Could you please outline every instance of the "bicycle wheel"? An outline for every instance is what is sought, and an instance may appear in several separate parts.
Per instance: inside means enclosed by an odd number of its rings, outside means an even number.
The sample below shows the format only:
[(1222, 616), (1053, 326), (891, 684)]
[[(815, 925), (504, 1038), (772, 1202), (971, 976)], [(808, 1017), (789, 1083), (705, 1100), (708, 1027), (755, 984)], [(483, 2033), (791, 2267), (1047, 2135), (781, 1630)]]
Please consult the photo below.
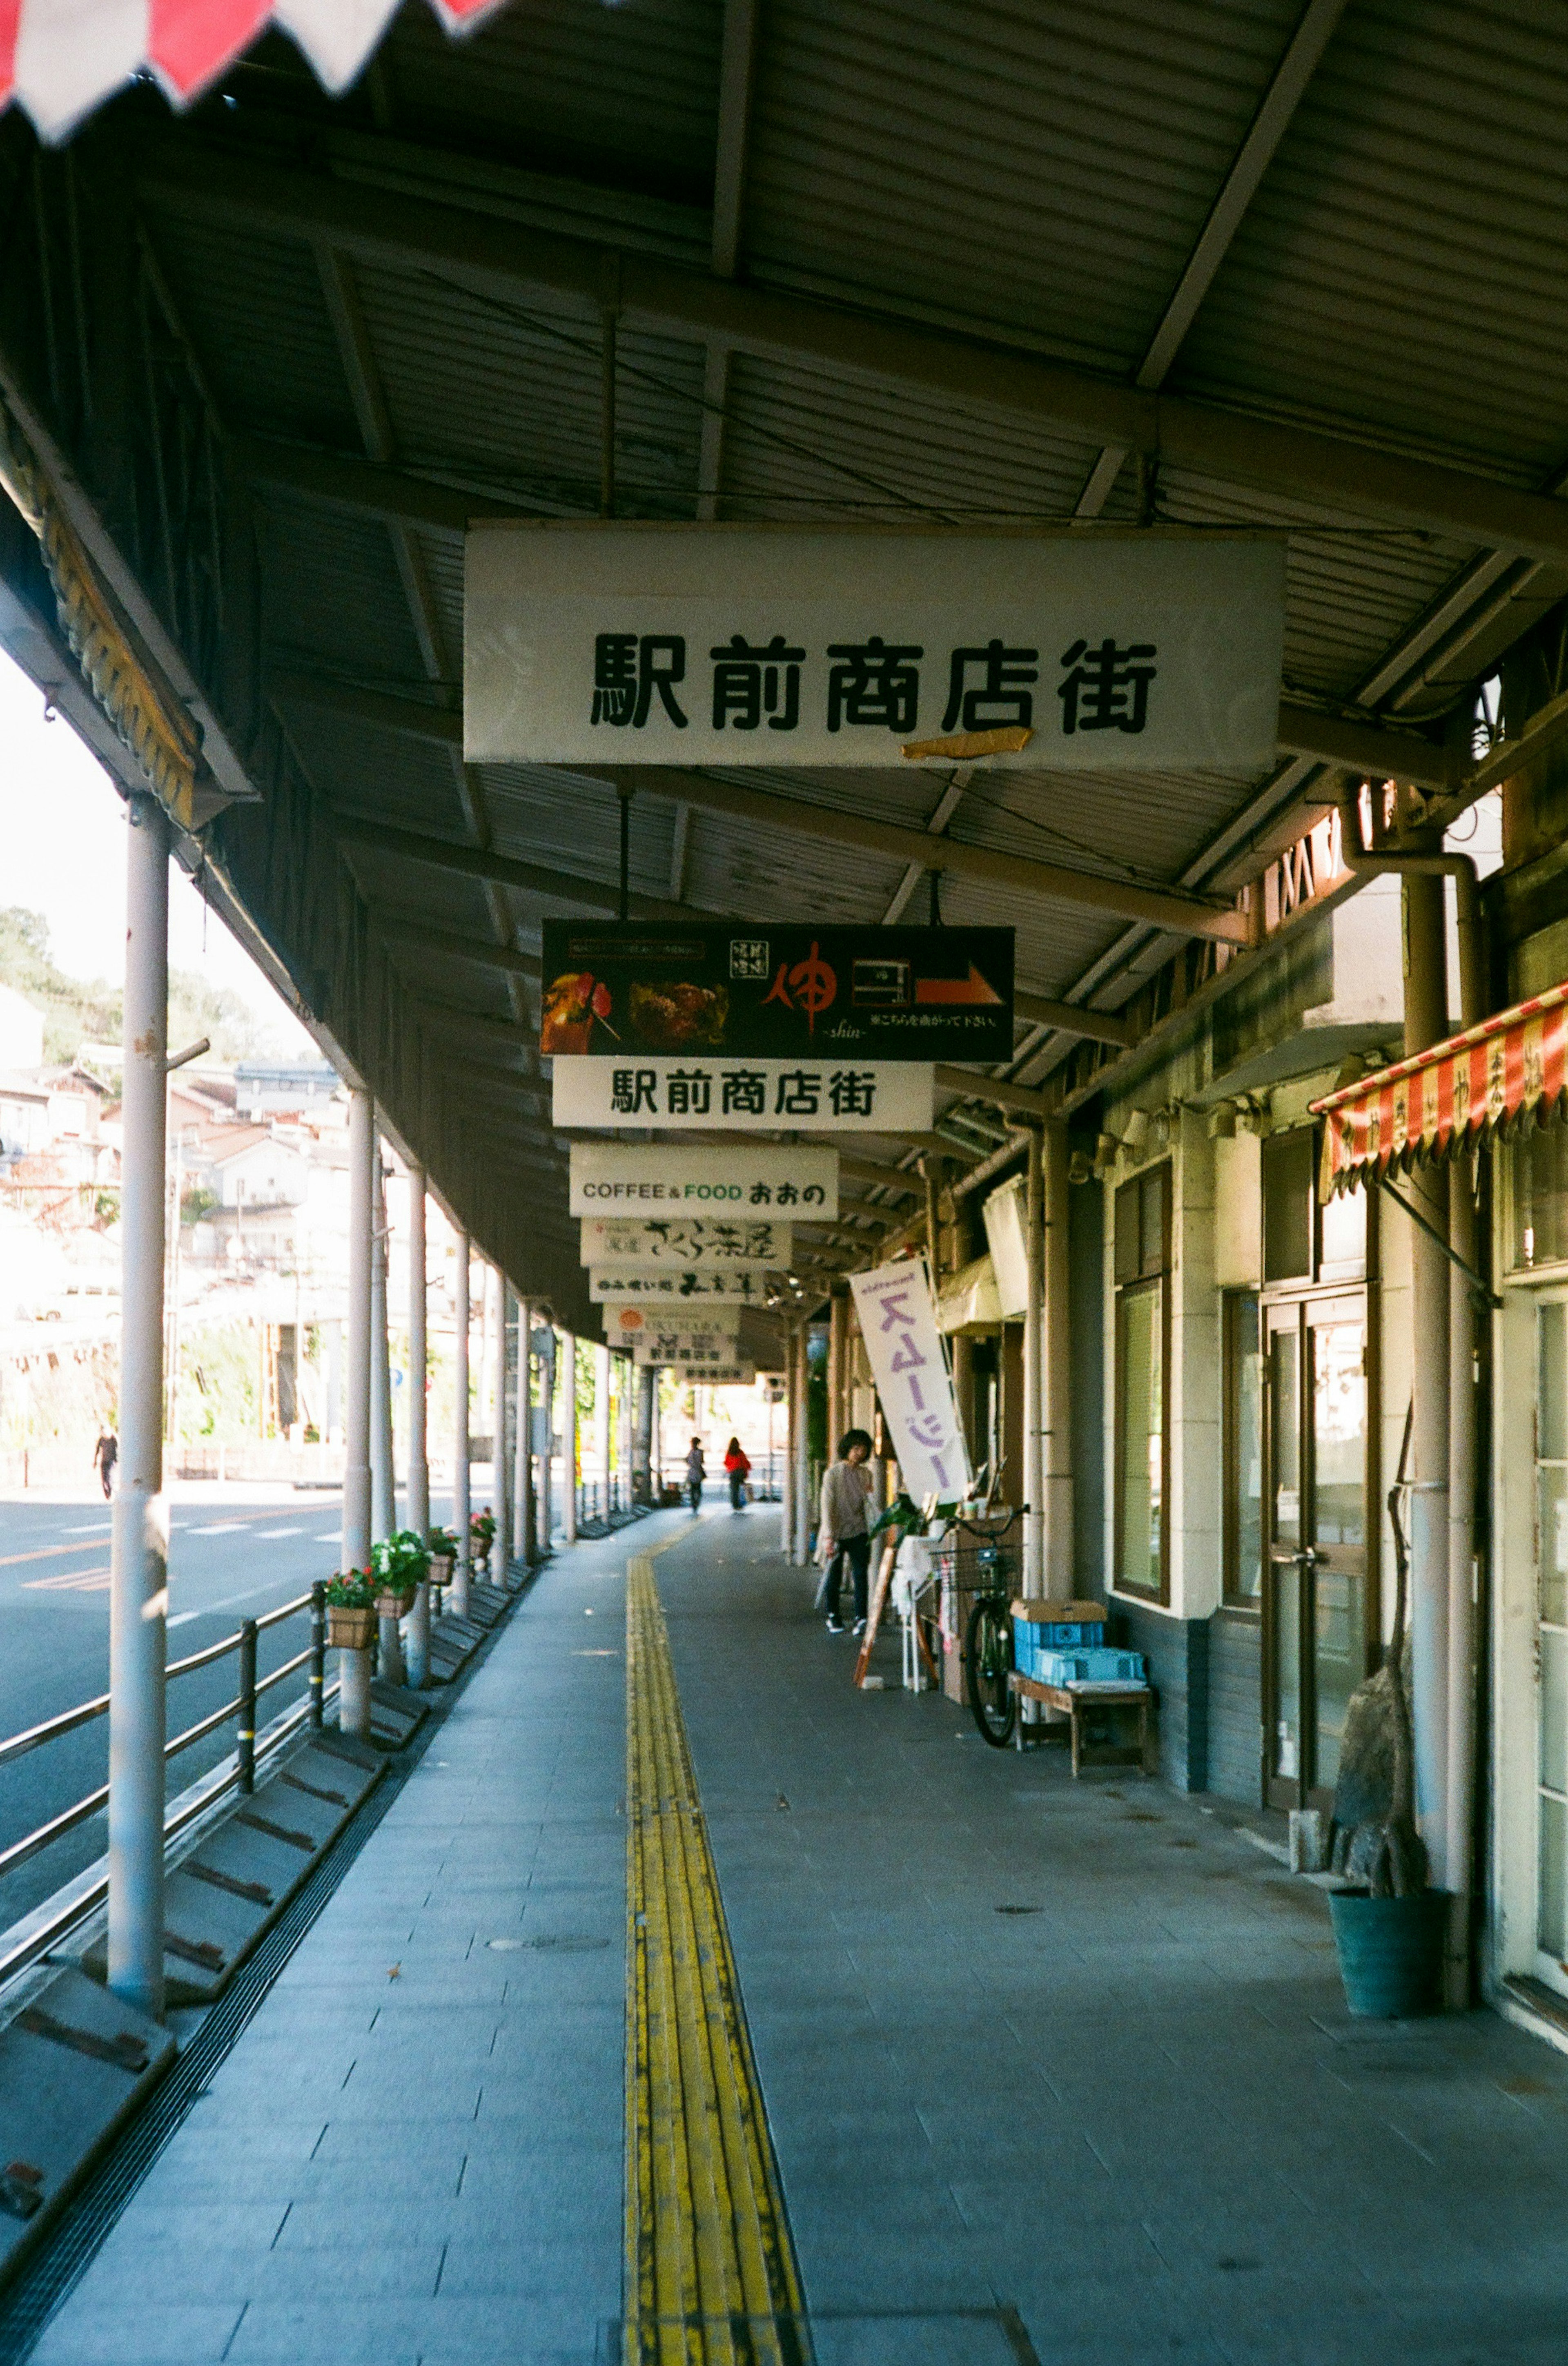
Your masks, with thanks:
[(966, 1684), (969, 1703), (981, 1737), (993, 1747), (1005, 1748), (1012, 1738), (1016, 1703), (1008, 1683), (1013, 1664), (1012, 1625), (1006, 1599), (981, 1595), (971, 1607), (965, 1640)]

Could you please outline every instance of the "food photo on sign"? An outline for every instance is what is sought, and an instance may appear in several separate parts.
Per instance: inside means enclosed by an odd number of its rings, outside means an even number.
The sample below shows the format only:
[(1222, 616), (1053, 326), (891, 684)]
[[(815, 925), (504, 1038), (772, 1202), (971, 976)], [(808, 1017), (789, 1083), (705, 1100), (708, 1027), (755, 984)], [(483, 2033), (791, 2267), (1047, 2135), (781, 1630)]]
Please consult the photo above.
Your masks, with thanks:
[(772, 923), (631, 926), (546, 919), (543, 930), (541, 1051), (554, 1057), (702, 1057), (758, 1062), (991, 1062), (1011, 1059), (1014, 1044), (1014, 930), (1001, 928), (901, 928)]

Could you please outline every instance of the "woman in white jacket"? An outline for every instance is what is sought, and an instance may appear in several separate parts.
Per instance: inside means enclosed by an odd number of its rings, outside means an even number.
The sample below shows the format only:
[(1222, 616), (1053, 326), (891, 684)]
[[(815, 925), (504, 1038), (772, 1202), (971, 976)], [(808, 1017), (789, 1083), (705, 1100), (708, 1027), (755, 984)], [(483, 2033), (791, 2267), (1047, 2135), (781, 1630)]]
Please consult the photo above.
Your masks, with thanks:
[(868, 1614), (869, 1545), (868, 1505), (873, 1482), (868, 1466), (873, 1441), (864, 1430), (851, 1429), (839, 1441), (838, 1459), (824, 1470), (821, 1489), (817, 1554), (825, 1570), (822, 1594), (829, 1633), (844, 1632), (839, 1606), (845, 1560), (848, 1560), (855, 1589), (855, 1633), (863, 1632)]

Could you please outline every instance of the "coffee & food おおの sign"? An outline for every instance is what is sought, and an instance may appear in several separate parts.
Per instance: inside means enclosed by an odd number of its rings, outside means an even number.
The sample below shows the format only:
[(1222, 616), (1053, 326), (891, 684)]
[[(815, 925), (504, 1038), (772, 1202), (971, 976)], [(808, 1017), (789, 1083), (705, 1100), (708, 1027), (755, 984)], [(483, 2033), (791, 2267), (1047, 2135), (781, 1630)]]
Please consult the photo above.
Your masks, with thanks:
[[(541, 1050), (546, 1055), (669, 1055), (760, 1062), (1007, 1061), (1014, 1052), (1014, 932), (1007, 929), (863, 927), (766, 923), (639, 927), (545, 920), (543, 937)], [(766, 1115), (757, 1077), (744, 1067), (713, 1078), (712, 1115)]]
[(859, 1326), (905, 1489), (918, 1503), (934, 1493), (943, 1501), (958, 1501), (968, 1490), (971, 1474), (938, 1328), (925, 1260), (911, 1258), (850, 1276)]
[(552, 1120), (557, 1129), (630, 1130), (645, 1128), (744, 1132), (801, 1129), (838, 1132), (926, 1132), (934, 1125), (934, 1070), (930, 1065), (829, 1056), (813, 1060), (738, 1060), (618, 1055), (557, 1058), (553, 1065)]
[(722, 1268), (788, 1269), (792, 1249), (791, 1224), (748, 1217), (735, 1220), (721, 1219), (586, 1219), (580, 1223), (581, 1258), (585, 1266), (632, 1269), (706, 1271)]
[(903, 750), (1058, 772), (1201, 768), (1250, 775), (1273, 762), (1282, 649), (1284, 544), (1280, 536), (1180, 530), (992, 531), (499, 521), (473, 526), (466, 540), (465, 744), (470, 761), (855, 768), (900, 760)]
[(722, 1148), (669, 1143), (630, 1145), (574, 1142), (569, 1148), (569, 1213), (596, 1219), (625, 1214), (643, 1221), (673, 1217), (729, 1220), (756, 1216), (796, 1220), (833, 1220), (839, 1214), (838, 1153), (831, 1147), (809, 1144), (775, 1145), (737, 1141)]

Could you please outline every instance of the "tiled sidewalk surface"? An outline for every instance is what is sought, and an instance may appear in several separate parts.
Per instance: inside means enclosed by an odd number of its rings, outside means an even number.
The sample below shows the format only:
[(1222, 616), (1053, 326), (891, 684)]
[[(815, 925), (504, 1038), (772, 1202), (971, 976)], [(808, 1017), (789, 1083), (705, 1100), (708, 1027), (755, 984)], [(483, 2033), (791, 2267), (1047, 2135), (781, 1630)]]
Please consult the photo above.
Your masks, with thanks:
[[(773, 1551), (778, 1515), (760, 1509), (683, 1527), (678, 1515), (558, 1559), (533, 1592), (36, 2354), (51, 2366), (196, 2366), (218, 2358), (311, 2366), (584, 2366), (610, 2357), (620, 2301), (623, 1901), (622, 1574), (626, 1552), (678, 1533), (656, 1571), (823, 2366), (1009, 2366), (1032, 2349), (1047, 2366), (1226, 2360), (1237, 2366), (1560, 2366), (1568, 2350), (1568, 2061), (1484, 2014), (1391, 2031), (1346, 2019), (1322, 1899), (1209, 1813), (1128, 1774), (1069, 1780), (1062, 1752), (993, 1753), (944, 1701), (851, 1690), (852, 1647), (809, 1615), (812, 1573), (787, 1570)], [(492, 1948), (533, 1936), (567, 1945)]]

